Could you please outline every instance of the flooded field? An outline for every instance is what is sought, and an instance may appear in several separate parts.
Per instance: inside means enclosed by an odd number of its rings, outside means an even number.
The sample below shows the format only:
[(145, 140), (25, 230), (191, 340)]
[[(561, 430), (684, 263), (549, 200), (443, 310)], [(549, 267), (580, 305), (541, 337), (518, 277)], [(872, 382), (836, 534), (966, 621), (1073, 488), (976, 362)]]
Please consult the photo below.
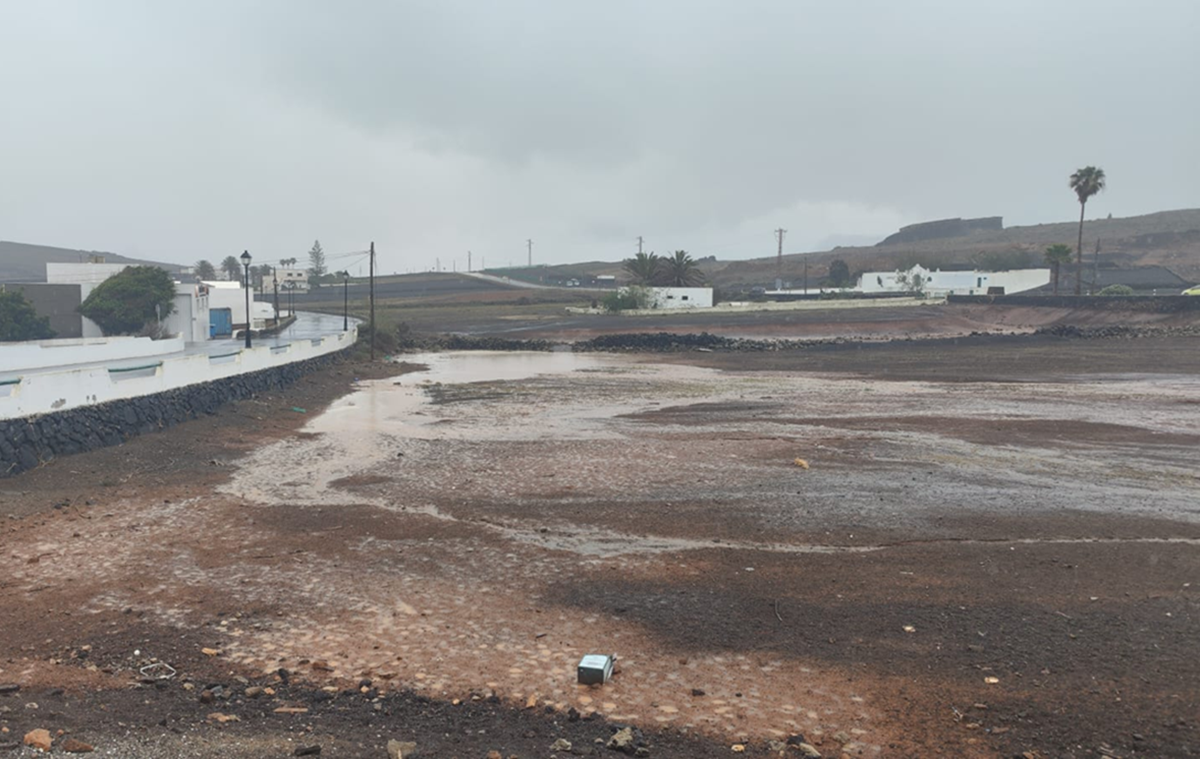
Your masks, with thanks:
[[(421, 371), (361, 382), (298, 429), (230, 460), (213, 490), (145, 490), (71, 524), (77, 539), (51, 538), (28, 524), (7, 534), (1, 559), (8, 597), (24, 604), (36, 588), (57, 588), (82, 614), (102, 619), (130, 608), (160, 629), (198, 630), (230, 670), (265, 679), (282, 667), (317, 685), (368, 682), (382, 692), (410, 691), (450, 704), (494, 696), (511, 709), (574, 713), (704, 738), (723, 751), (746, 741), (766, 752), (773, 742), (801, 735), (827, 756), (921, 756), (931, 745), (957, 756), (990, 756), (1030, 750), (1065, 756), (1064, 746), (1158, 746), (1159, 755), (1185, 755), (1200, 688), (1195, 641), (1200, 637), (1200, 484), (1194, 464), (1200, 437), (1200, 381), (1188, 374), (1090, 376), (963, 383), (757, 368), (715, 367), (606, 355), (446, 353), (404, 357)], [(600, 688), (575, 685), (574, 666), (585, 653), (616, 653), (619, 672)], [(44, 663), (15, 661), (0, 669), (0, 680), (50, 678)]]

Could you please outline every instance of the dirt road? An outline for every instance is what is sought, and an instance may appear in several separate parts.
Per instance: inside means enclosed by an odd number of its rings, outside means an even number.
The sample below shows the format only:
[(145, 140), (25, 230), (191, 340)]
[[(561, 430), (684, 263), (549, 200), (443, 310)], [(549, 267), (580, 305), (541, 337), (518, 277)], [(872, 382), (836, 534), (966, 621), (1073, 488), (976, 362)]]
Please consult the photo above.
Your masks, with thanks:
[[(243, 403), (220, 415), (4, 480), (0, 543), (0, 682), (21, 684), (20, 693), (0, 696), (0, 746), (34, 728), (63, 729), (115, 756), (285, 756), (312, 744), (335, 756), (385, 756), (387, 739), (414, 740), (427, 756), (548, 756), (560, 736), (581, 753), (599, 752), (618, 723), (643, 729), (651, 756), (726, 756), (735, 744), (761, 756), (799, 735), (825, 756), (1188, 756), (1200, 751), (1200, 613), (1200, 485), (1194, 463), (1200, 424), (1193, 341), (1064, 341), (1012, 361), (1013, 375), (986, 382), (974, 372), (996, 349), (966, 340), (912, 360), (848, 347), (822, 356), (696, 354), (684, 357), (448, 354), (414, 357), (427, 371), (373, 379), (351, 366), (318, 376), (282, 396)], [(617, 652), (621, 671), (605, 688), (575, 686), (573, 664), (588, 652)], [(171, 681), (140, 683), (137, 670), (157, 657), (181, 672)]]

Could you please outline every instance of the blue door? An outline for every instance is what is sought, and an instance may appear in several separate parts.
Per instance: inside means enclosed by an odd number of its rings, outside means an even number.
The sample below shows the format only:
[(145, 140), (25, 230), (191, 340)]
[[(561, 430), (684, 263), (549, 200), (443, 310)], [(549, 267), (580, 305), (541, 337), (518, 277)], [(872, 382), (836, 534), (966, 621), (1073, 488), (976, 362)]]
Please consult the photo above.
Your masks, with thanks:
[(210, 309), (210, 338), (229, 337), (232, 335), (232, 310), (228, 308), (222, 309)]

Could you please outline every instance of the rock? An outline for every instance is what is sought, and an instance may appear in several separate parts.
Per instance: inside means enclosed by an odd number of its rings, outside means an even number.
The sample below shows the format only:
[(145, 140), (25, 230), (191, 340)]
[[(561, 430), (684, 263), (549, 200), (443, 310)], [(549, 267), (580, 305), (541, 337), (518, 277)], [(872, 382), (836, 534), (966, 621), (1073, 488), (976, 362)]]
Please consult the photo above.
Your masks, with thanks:
[(389, 740), (387, 744), (387, 750), (389, 759), (407, 759), (416, 753), (417, 744), (411, 741), (405, 742), (394, 740)]
[(201, 648), (201, 653), (209, 657), (214, 657), (219, 656), (220, 652), (218, 649), (210, 648)]
[(95, 751), (94, 746), (72, 738), (67, 740), (62, 746), (62, 750), (67, 753), (89, 753)]
[(503, 759), (502, 754), (498, 751), (492, 750), (488, 752), (486, 759)]
[(787, 748), (787, 744), (781, 741), (772, 740), (768, 742), (768, 750), (775, 753), (784, 752)]
[(311, 745), (313, 746), (302, 747), (298, 747), (293, 751), (293, 756), (317, 756), (321, 754), (323, 748), (319, 745)]
[(639, 746), (635, 751), (635, 757), (647, 757), (650, 755), (650, 751), (648, 747), (643, 746)]
[(822, 755), (820, 751), (810, 744), (806, 743), (800, 743), (795, 745), (795, 748), (799, 751), (801, 756), (806, 757), (806, 759), (821, 759)]
[(218, 712), (215, 712), (208, 715), (207, 719), (223, 724), (229, 722), (237, 722), (241, 719), (236, 715), (231, 715)]
[(23, 741), (24, 745), (28, 746), (40, 751), (47, 752), (51, 750), (53, 739), (47, 729), (35, 729), (25, 734)]
[(245, 689), (244, 694), (246, 698), (254, 699), (260, 697), (264, 692), (264, 687), (252, 686)]
[(559, 738), (551, 745), (550, 750), (553, 751), (558, 751), (569, 752), (572, 748), (571, 742), (563, 738)]
[(632, 728), (626, 727), (614, 733), (607, 742), (606, 747), (611, 750), (618, 751), (631, 755), (636, 753), (635, 738)]
[(844, 744), (850, 743), (852, 739), (850, 737), (845, 731), (840, 731), (833, 734), (833, 739), (839, 743)]
[(697, 688), (693, 688), (691, 691), (691, 695), (694, 697), (702, 697), (706, 695), (706, 693), (704, 690)]
[(0, 695), (3, 695), (16, 693), (20, 690), (21, 686), (18, 684), (0, 684)]
[(215, 699), (215, 695), (213, 691), (208, 689), (204, 689), (201, 693), (199, 697), (199, 701), (204, 704), (208, 704), (212, 703)]

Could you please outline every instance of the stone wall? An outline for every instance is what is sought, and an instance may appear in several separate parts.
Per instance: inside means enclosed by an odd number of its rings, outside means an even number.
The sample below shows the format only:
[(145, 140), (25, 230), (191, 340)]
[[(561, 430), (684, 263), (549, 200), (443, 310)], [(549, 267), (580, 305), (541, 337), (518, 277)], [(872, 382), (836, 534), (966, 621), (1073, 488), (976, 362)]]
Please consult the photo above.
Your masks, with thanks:
[(910, 243), (934, 239), (962, 237), (977, 231), (1003, 231), (1002, 216), (970, 219), (954, 218), (920, 223), (906, 226), (877, 244), (886, 245), (898, 243)]
[(1124, 296), (1026, 295), (1019, 294), (998, 296), (976, 295), (949, 295), (946, 300), (952, 304), (988, 304), (1004, 306), (1059, 308), (1104, 311), (1155, 313), (1200, 313), (1200, 296), (1146, 296), (1140, 295)]
[(138, 435), (165, 429), (181, 422), (216, 412), (223, 404), (287, 386), (314, 370), (331, 364), (341, 355), (340, 351), (310, 359), (179, 388), (155, 394), (124, 399), (21, 419), (0, 420), (0, 477), (10, 476), (63, 456), (118, 444)]

